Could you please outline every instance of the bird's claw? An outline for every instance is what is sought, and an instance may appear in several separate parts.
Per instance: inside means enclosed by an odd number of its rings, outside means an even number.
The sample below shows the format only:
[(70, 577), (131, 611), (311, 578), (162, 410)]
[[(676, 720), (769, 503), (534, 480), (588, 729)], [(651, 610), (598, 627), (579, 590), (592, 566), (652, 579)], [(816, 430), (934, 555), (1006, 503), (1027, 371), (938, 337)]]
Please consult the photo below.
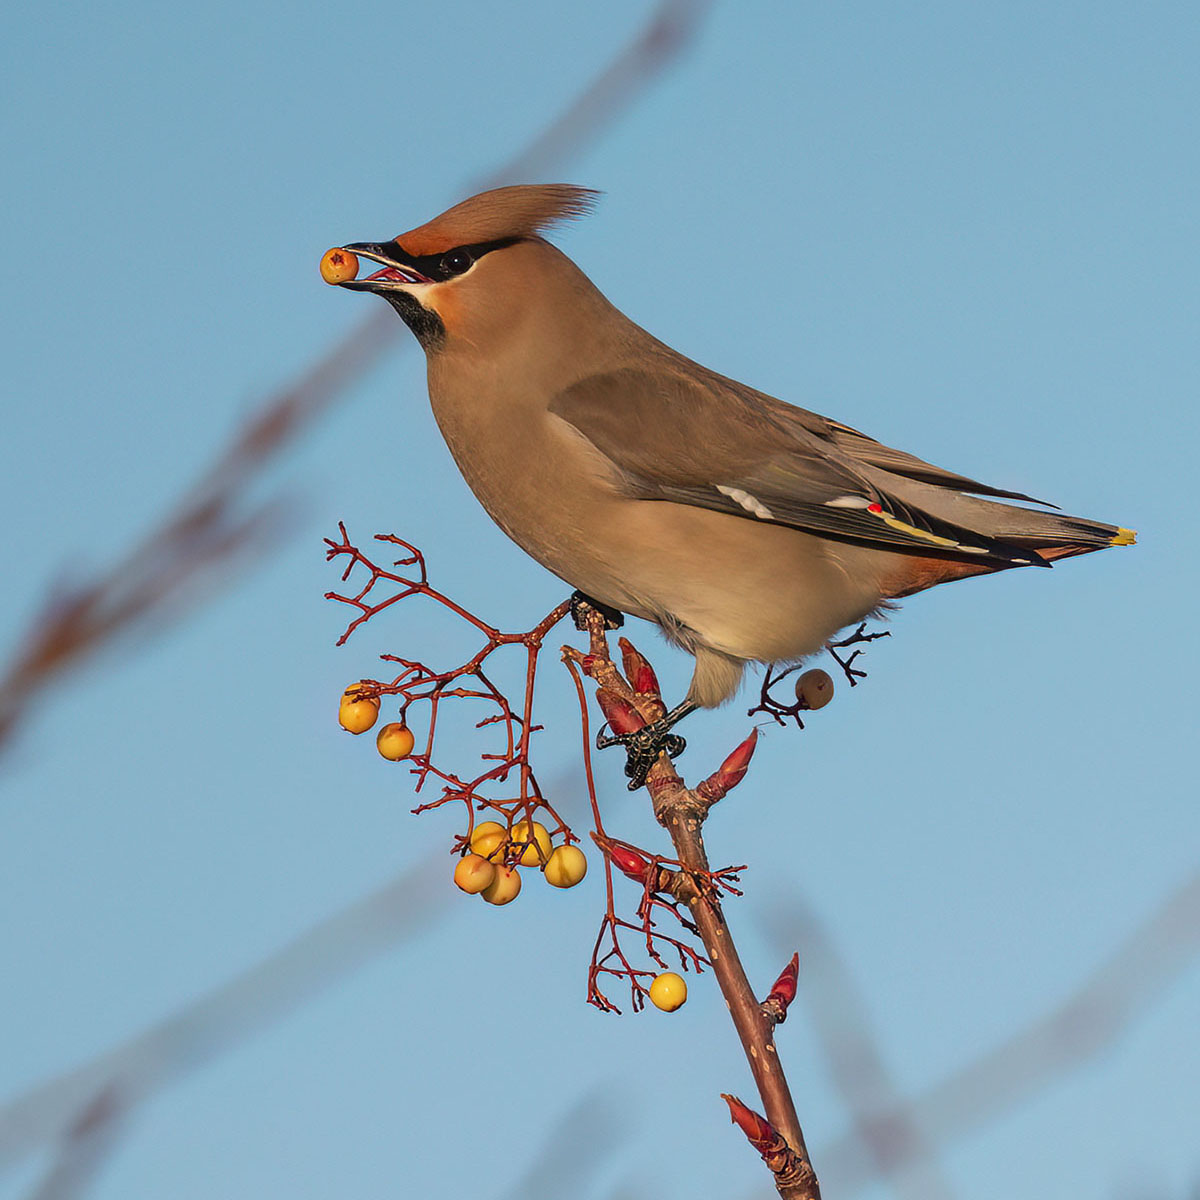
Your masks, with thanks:
[(624, 771), (629, 780), (628, 789), (634, 791), (644, 786), (649, 771), (663, 752), (670, 758), (677, 758), (686, 748), (686, 742), (683, 737), (670, 731), (671, 726), (661, 719), (630, 733), (607, 735), (602, 728), (597, 734), (596, 745), (599, 750), (620, 744), (625, 747), (627, 756)]
[(587, 617), (589, 610), (597, 613), (604, 619), (604, 629), (611, 630), (623, 627), (624, 617), (621, 612), (589, 597), (577, 589), (570, 598), (570, 614), (577, 629), (585, 633), (588, 629)]

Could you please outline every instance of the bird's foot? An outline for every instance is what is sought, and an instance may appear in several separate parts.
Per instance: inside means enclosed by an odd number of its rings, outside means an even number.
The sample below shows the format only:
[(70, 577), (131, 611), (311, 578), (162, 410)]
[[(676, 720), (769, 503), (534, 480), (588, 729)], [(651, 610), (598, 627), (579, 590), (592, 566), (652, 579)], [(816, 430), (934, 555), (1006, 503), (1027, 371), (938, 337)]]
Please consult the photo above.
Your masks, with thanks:
[(570, 614), (577, 629), (584, 632), (588, 631), (587, 615), (589, 610), (597, 613), (603, 618), (605, 631), (623, 627), (624, 617), (621, 612), (589, 597), (577, 589), (570, 598)]
[(881, 631), (870, 633), (865, 632), (867, 622), (862, 622), (853, 633), (840, 640), (826, 643), (825, 649), (832, 656), (844, 673), (851, 687), (857, 686), (858, 680), (866, 677), (866, 672), (852, 666), (863, 652), (861, 648), (844, 657), (837, 652), (851, 646), (869, 643), (875, 640), (890, 636), (890, 631)]
[(633, 791), (643, 786), (650, 770), (663, 752), (670, 758), (678, 757), (686, 749), (686, 740), (681, 736), (670, 731), (673, 723), (670, 714), (633, 732), (621, 734), (607, 734), (601, 729), (597, 734), (596, 745), (599, 750), (620, 744), (626, 749), (627, 758), (624, 770), (629, 780), (628, 789)]

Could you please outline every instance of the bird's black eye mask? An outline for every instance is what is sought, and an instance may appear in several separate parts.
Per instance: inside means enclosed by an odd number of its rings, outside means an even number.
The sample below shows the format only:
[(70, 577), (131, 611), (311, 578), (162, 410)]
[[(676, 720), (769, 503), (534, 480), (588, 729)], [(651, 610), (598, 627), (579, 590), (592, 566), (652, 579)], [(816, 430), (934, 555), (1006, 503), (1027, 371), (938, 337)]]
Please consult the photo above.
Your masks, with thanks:
[(339, 285), (353, 290), (381, 290), (371, 285), (391, 282), (411, 284), (444, 282), (465, 273), (481, 258), (492, 251), (512, 245), (521, 240), (518, 236), (460, 246), (437, 254), (409, 255), (396, 240), (383, 243), (352, 243), (341, 248), (380, 264), (384, 268), (365, 278), (344, 281)]
[(407, 256), (397, 242), (388, 243), (389, 250), (395, 247), (398, 260), (410, 266), (432, 282), (442, 282), (464, 273), (481, 258), (492, 251), (510, 246), (521, 240), (517, 236), (461, 246), (439, 254), (416, 256)]

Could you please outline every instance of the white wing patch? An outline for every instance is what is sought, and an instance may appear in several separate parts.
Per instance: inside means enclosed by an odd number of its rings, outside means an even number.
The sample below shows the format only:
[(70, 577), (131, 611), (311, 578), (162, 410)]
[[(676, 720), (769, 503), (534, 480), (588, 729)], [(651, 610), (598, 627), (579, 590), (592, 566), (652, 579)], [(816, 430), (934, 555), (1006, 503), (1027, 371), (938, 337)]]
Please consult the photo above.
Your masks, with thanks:
[(717, 490), (730, 498), (757, 518), (765, 520), (774, 520), (773, 515), (769, 509), (749, 493), (741, 489), (721, 485), (717, 485)]

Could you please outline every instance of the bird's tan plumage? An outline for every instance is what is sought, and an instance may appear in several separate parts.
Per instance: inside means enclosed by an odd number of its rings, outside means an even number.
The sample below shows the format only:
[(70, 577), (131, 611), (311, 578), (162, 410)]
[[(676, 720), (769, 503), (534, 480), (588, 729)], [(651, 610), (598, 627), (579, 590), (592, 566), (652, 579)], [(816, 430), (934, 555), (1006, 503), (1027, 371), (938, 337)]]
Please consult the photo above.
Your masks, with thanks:
[[(387, 297), (427, 346), (430, 397), (438, 424), (469, 486), (499, 526), (547, 569), (596, 600), (654, 622), (697, 658), (690, 699), (712, 706), (734, 694), (746, 663), (794, 661), (819, 650), (831, 636), (898, 598), (952, 579), (1050, 560), (1132, 540), (1128, 530), (1039, 508), (1029, 496), (986, 485), (884, 445), (847, 426), (772, 398), (700, 366), (658, 341), (611, 305), (576, 265), (540, 235), (550, 224), (587, 210), (593, 193), (558, 185), (501, 189), (468, 200), (394, 242), (348, 246), (398, 270), (364, 286)], [(420, 256), (441, 255), (441, 261), (420, 257), (421, 279), (402, 269)]]

